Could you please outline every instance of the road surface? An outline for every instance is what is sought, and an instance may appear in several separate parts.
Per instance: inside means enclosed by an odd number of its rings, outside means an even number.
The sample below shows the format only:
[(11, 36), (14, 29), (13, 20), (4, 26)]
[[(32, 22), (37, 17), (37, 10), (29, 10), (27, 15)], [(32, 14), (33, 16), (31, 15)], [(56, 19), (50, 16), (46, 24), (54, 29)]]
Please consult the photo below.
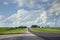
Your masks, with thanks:
[(45, 40), (60, 40), (60, 34), (50, 33), (46, 33), (40, 32), (36, 32), (29, 30), (29, 31), (38, 36), (41, 38), (43, 38)]
[(28, 31), (24, 34), (18, 34), (6, 35), (0, 35), (0, 40), (44, 40), (44, 39), (39, 37), (34, 34), (33, 34), (27, 30)]

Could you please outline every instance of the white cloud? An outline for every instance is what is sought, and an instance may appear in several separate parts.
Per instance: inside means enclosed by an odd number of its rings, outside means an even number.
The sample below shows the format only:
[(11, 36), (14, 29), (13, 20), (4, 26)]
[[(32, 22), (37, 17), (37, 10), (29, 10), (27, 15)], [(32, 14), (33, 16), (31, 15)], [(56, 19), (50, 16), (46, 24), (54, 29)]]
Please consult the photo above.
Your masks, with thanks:
[(35, 24), (37, 24), (37, 22), (38, 22), (40, 18), (38, 17), (35, 21), (34, 25)]
[(56, 23), (54, 22), (50, 22), (46, 23), (47, 25), (54, 24)]
[(41, 19), (43, 23), (46, 23), (47, 18), (46, 11), (44, 12), (40, 15), (40, 19)]
[[(51, 4), (50, 3), (51, 7), (47, 12), (48, 12), (47, 15), (48, 18), (46, 19), (50, 20), (48, 22), (50, 21), (51, 22), (53, 22), (53, 23), (50, 24), (54, 24), (54, 22), (55, 22), (58, 24), (55, 25), (59, 26), (58, 22), (56, 22), (57, 20), (58, 21), (59, 19), (60, 21), (59, 17), (60, 19), (60, 0), (54, 0)], [(56, 21), (55, 21), (53, 20), (55, 19), (56, 20)]]
[[(17, 10), (17, 12), (15, 14), (13, 14), (9, 17), (2, 21), (3, 25), (7, 26), (32, 25), (32, 24), (39, 24), (39, 25), (41, 24), (42, 25), (43, 24), (43, 25), (46, 24), (46, 25), (52, 25), (53, 24), (56, 22), (54, 20), (56, 20), (57, 15), (59, 17), (60, 16), (60, 3), (59, 0), (53, 0), (53, 2), (50, 3), (48, 2), (49, 0), (13, 0), (18, 3), (18, 5), (19, 7), (23, 7), (24, 6), (24, 7), (28, 7), (28, 8), (33, 9), (34, 8), (39, 10), (26, 10), (22, 8), (23, 9)], [(47, 6), (48, 5), (49, 7), (47, 7), (46, 9), (48, 9), (48, 10), (45, 10), (45, 6)], [(7, 4), (8, 5), (8, 3), (7, 2), (4, 3), (6, 5)], [(40, 2), (45, 2), (41, 4), (39, 4)], [(44, 3), (46, 3), (44, 4)], [(38, 2), (39, 2), (39, 3)], [(50, 7), (50, 8), (49, 8)], [(49, 8), (49, 9), (48, 8)], [(1, 18), (2, 18), (2, 17)]]
[(38, 20), (39, 20), (41, 19), (37, 19), (40, 15), (40, 10), (28, 11), (29, 10), (20, 9), (22, 10), (18, 10), (17, 13), (14, 14), (7, 18), (3, 21), (1, 22), (6, 24), (3, 25), (7, 24), (5, 25), (9, 26), (7, 25), (12, 26), (14, 25), (15, 26), (23, 25), (22, 24), (26, 25), (30, 25), (34, 24), (38, 22)]
[(25, 7), (23, 6), (30, 8), (30, 9), (33, 8), (38, 9), (42, 8), (42, 5), (37, 2), (48, 2), (50, 0), (15, 0), (13, 1), (18, 3), (18, 7)]
[(51, 4), (51, 9), (50, 7), (49, 13), (53, 14), (54, 12), (58, 17), (60, 14), (60, 0), (56, 0), (52, 2), (54, 3)]
[(8, 5), (8, 2), (3, 2), (4, 5)]
[(6, 16), (0, 15), (0, 21), (2, 21), (5, 17)]

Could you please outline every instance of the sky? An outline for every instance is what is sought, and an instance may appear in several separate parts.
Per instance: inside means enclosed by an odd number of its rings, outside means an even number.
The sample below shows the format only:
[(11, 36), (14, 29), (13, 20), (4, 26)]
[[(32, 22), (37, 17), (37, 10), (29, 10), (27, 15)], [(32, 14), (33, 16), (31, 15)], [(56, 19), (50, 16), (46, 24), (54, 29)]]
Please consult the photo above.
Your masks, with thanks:
[(32, 25), (36, 25), (43, 26), (49, 25), (51, 27), (60, 27), (60, 0), (0, 0), (0, 27), (17, 27), (23, 25), (24, 26), (28, 26), (28, 27)]

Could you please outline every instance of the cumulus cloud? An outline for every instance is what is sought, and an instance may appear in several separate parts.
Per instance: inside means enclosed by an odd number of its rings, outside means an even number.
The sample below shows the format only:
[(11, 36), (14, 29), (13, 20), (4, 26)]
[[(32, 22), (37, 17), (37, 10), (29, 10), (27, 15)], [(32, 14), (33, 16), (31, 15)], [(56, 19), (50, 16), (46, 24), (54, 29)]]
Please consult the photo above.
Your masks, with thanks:
[[(28, 8), (31, 9), (31, 10), (26, 10), (24, 8), (17, 10), (17, 12), (15, 14), (12, 14), (11, 16), (2, 21), (3, 24), (6, 26), (20, 26), (20, 25), (26, 25), (26, 26), (28, 25), (29, 27), (30, 25), (37, 24), (39, 25), (41, 24), (41, 25), (51, 25), (54, 26), (55, 25), (56, 19), (59, 19), (58, 21), (60, 20), (59, 18), (60, 18), (60, 2), (59, 2), (60, 0), (13, 0), (18, 3), (19, 8), (21, 8), (21, 7), (27, 7)], [(32, 9), (37, 9), (37, 10), (32, 10)], [(57, 23), (58, 24), (58, 22)], [(59, 22), (60, 23), (60, 22)]]
[[(31, 9), (34, 8), (34, 9), (40, 9), (42, 6), (45, 5), (45, 4), (42, 5), (42, 3), (47, 3), (46, 6), (48, 3), (47, 2), (50, 0), (14, 0), (15, 2), (18, 3), (18, 7), (27, 7)], [(43, 2), (41, 3), (41, 2)]]
[(40, 15), (40, 19), (41, 19), (43, 23), (46, 23), (47, 18), (46, 11), (44, 12)]
[(4, 23), (10, 26), (13, 25), (11, 26), (15, 25), (13, 26), (18, 26), (23, 24), (24, 25), (29, 25), (36, 24), (38, 21), (39, 20), (41, 19), (37, 19), (40, 15), (40, 10), (28, 11), (29, 10), (20, 9), (22, 10), (18, 10), (17, 13), (14, 14), (7, 18), (3, 21), (1, 22)]
[(60, 0), (56, 0), (52, 2), (54, 3), (51, 4), (51, 9), (49, 11), (52, 15), (54, 12), (57, 16), (60, 15)]

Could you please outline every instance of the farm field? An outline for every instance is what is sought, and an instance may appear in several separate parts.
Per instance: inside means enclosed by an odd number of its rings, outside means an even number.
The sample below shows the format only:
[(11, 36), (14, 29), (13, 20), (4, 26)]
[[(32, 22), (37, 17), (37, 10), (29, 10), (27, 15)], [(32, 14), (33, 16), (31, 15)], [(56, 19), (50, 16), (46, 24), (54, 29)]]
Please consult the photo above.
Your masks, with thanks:
[(23, 28), (11, 29), (0, 28), (0, 35), (7, 34), (19, 34), (24, 33), (28, 30), (25, 28)]
[(53, 33), (60, 34), (60, 28), (31, 28), (32, 31), (37, 32), (49, 33)]

